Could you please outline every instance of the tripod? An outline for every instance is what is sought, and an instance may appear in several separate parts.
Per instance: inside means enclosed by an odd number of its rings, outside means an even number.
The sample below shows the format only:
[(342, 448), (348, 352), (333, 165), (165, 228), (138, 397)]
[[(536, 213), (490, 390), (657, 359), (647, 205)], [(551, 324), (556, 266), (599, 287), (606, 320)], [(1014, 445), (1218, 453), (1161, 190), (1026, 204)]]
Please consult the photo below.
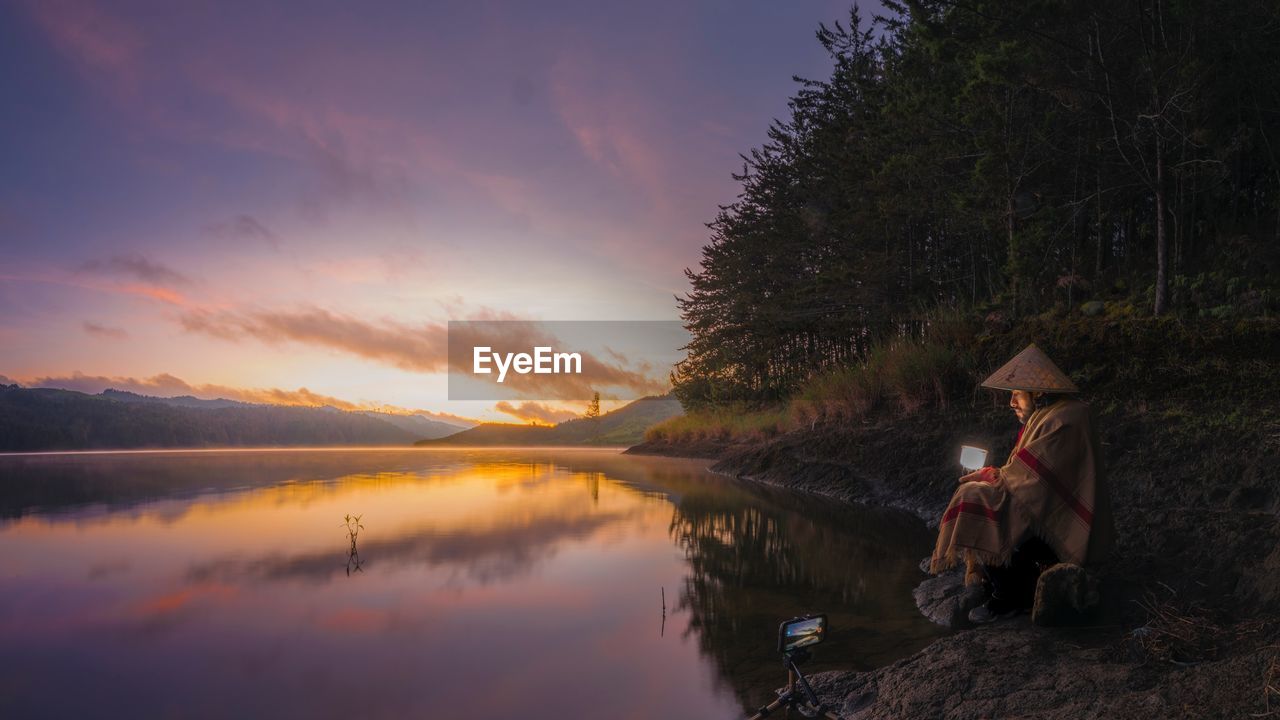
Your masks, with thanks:
[(781, 692), (776, 700), (761, 708), (747, 720), (761, 720), (782, 708), (795, 708), (805, 717), (817, 717), (822, 716), (830, 720), (843, 720), (837, 715), (823, 709), (822, 705), (798, 666), (811, 657), (807, 650), (801, 648), (786, 652), (783, 656), (783, 666), (788, 672), (788, 681), (785, 690)]

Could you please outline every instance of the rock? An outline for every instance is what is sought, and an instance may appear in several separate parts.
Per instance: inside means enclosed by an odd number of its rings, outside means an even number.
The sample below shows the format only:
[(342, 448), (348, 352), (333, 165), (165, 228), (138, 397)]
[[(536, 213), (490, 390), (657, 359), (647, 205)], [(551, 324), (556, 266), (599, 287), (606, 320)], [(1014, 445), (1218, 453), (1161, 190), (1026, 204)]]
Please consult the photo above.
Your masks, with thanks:
[(1153, 720), (1207, 718), (1242, 718), (1265, 715), (1264, 695), (1254, 689), (1277, 655), (1271, 643), (1280, 636), (1268, 635), (1257, 647), (1234, 656), (1189, 666), (1117, 658), (1114, 634), (1074, 630), (1048, 630), (1031, 625), (1025, 615), (941, 637), (913, 656), (871, 671), (814, 673), (809, 678), (824, 705), (848, 720), (901, 720), (908, 718), (975, 720), (982, 718), (1019, 718), (1041, 720), (1079, 720), (1083, 718), (1132, 718)]
[(1080, 310), (1082, 314), (1088, 317), (1092, 317), (1100, 315), (1104, 312), (1104, 302), (1095, 300), (1081, 304)]
[(1070, 563), (1061, 563), (1051, 567), (1040, 574), (1037, 584), (1034, 604), (1032, 610), (1032, 622), (1042, 626), (1055, 626), (1075, 624), (1081, 621), (1086, 613), (1098, 605), (1098, 594), (1091, 584), (1088, 574), (1080, 566)]
[[(920, 611), (925, 617), (936, 624), (953, 629), (964, 627), (968, 625), (967, 617), (969, 610), (981, 604), (985, 599), (985, 593), (980, 585), (964, 586), (964, 568), (957, 568), (924, 580), (913, 591), (913, 596)], [(927, 567), (927, 559), (921, 566)]]
[(878, 695), (873, 673), (832, 671), (811, 674), (806, 677), (826, 709), (838, 712), (841, 717), (854, 718), (858, 713), (874, 704)]

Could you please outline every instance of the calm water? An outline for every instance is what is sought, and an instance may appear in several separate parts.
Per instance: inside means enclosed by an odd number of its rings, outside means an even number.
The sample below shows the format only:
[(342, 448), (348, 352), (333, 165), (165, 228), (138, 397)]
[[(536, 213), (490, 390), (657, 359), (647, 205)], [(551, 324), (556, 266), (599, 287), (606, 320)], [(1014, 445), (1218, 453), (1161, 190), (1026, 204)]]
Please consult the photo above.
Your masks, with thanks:
[[(0, 717), (514, 718), (733, 718), (765, 702), (785, 678), (774, 648), (779, 621), (807, 611), (829, 612), (834, 632), (809, 668), (815, 670), (880, 666), (920, 648), (938, 634), (914, 609), (910, 595), (933, 536), (905, 514), (856, 511), (807, 497), (750, 487), (709, 474), (705, 462), (624, 456), (608, 450), (415, 450), (351, 450), (146, 453), (0, 457)], [(361, 516), (354, 554), (344, 515)]]

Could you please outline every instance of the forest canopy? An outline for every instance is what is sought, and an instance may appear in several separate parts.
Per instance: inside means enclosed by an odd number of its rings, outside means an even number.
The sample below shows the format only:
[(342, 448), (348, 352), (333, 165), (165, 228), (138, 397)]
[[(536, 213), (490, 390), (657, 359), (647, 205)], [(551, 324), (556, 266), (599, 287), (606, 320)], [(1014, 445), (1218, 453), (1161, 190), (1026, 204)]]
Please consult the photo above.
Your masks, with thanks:
[(692, 289), (677, 301), (692, 340), (671, 379), (686, 408), (726, 402), (766, 403), (786, 398), (817, 372), (858, 362), (885, 339), (911, 334), (948, 313), (1006, 321), (1043, 313), (1173, 315), (1217, 320), (1274, 313), (1280, 222), (1280, 10), (1272, 2), (1107, 2), (886, 2), (887, 15), (867, 18), (855, 5), (847, 22), (820, 25), (816, 36), (833, 63), (826, 80), (799, 79), (788, 117), (770, 125), (767, 142), (743, 155), (739, 196), (715, 215), (699, 267), (686, 271)]

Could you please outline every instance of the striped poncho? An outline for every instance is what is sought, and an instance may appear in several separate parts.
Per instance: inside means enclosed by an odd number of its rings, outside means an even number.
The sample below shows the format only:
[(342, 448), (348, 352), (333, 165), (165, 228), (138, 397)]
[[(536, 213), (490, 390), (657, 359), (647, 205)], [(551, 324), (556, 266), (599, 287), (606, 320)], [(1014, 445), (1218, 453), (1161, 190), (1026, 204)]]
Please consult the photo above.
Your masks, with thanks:
[(967, 584), (981, 581), (979, 565), (1007, 565), (1016, 546), (1032, 535), (1042, 538), (1054, 550), (1060, 560), (1081, 565), (1100, 562), (1110, 553), (1114, 539), (1114, 527), (1096, 439), (1087, 404), (1069, 396), (1031, 413), (1007, 462), (989, 482), (966, 482), (957, 488), (941, 520), (938, 539), (931, 560), (931, 571), (940, 572), (965, 561)]

